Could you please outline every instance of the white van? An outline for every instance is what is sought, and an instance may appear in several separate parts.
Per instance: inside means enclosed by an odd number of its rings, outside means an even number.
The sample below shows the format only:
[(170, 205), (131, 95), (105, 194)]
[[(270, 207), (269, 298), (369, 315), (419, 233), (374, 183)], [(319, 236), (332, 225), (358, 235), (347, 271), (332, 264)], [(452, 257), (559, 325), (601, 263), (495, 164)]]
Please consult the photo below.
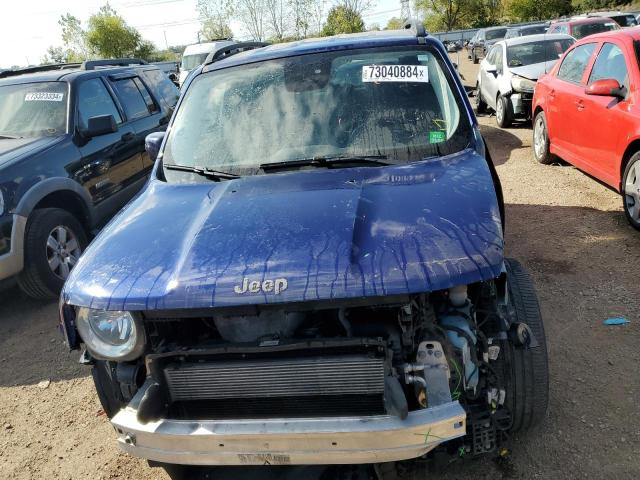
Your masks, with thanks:
[(187, 46), (183, 53), (180, 69), (179, 83), (181, 86), (190, 71), (203, 63), (209, 54), (234, 43), (233, 41), (227, 40), (219, 40), (212, 42), (200, 43)]

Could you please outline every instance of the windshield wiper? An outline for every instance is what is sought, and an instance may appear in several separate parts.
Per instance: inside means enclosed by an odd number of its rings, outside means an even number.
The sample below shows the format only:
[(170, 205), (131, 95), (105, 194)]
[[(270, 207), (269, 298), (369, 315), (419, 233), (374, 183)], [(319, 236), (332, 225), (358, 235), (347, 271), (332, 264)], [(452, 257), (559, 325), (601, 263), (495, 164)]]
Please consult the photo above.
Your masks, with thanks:
[(163, 163), (164, 167), (170, 170), (174, 170), (183, 171), (194, 173), (215, 181), (235, 179), (241, 177), (235, 174), (214, 170), (207, 167), (201, 166), (188, 166), (176, 164), (171, 164)]
[(22, 136), (15, 136), (3, 134), (0, 134), (0, 139), (18, 139), (25, 138)]
[(334, 156), (321, 156), (278, 162), (266, 163), (260, 164), (260, 168), (265, 171), (286, 168), (294, 168), (307, 166), (332, 168), (332, 166), (340, 164), (357, 164), (381, 166), (390, 165), (391, 163), (383, 161), (389, 157), (386, 155), (371, 155), (359, 156), (338, 155)]

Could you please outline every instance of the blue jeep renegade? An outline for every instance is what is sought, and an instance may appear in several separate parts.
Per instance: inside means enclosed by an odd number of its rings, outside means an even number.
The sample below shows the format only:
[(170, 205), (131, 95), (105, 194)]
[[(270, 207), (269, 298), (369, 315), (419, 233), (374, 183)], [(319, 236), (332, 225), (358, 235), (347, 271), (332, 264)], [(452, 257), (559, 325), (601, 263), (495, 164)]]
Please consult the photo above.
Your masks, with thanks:
[(212, 55), (190, 78), (166, 133), (151, 134), (147, 139), (148, 153), (157, 159), (147, 188), (100, 233), (71, 273), (61, 296), (61, 324), (71, 348), (83, 347), (82, 360), (91, 366), (98, 394), (124, 451), (158, 462), (190, 465), (317, 464), (393, 462), (421, 457), (435, 449), (465, 457), (494, 452), (512, 433), (525, 431), (544, 418), (548, 401), (547, 356), (543, 326), (532, 282), (520, 263), (504, 258), (502, 195), (499, 182), (462, 85), (441, 43), (411, 23), (403, 30), (365, 33), (276, 45), (236, 44)]

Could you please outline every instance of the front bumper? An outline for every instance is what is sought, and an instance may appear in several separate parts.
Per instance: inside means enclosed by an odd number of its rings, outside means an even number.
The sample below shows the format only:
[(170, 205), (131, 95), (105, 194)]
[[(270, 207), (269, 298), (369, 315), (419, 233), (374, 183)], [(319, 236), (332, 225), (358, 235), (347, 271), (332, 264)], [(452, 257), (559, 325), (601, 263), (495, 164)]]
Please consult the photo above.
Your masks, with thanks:
[(137, 407), (149, 386), (148, 382), (138, 392), (129, 405), (113, 416), (112, 423), (118, 435), (118, 442), (121, 448), (132, 455), (160, 462), (191, 465), (252, 465), (275, 464), (281, 465), (377, 463), (410, 459), (423, 455), (441, 443), (466, 435), (466, 413), (460, 404), (456, 401), (413, 412), (404, 420), (388, 415), (353, 417), (217, 420), (161, 420), (143, 424), (137, 420)]
[(515, 92), (510, 97), (512, 105), (514, 116), (528, 118), (531, 116), (531, 111), (533, 92)]
[(11, 233), (6, 238), (4, 234), (1, 242), (10, 244), (8, 251), (0, 255), (0, 281), (9, 278), (20, 272), (23, 268), (24, 260), (24, 236), (27, 222), (27, 218), (19, 215), (5, 215), (0, 219), (3, 223), (0, 228), (3, 233), (6, 230)]

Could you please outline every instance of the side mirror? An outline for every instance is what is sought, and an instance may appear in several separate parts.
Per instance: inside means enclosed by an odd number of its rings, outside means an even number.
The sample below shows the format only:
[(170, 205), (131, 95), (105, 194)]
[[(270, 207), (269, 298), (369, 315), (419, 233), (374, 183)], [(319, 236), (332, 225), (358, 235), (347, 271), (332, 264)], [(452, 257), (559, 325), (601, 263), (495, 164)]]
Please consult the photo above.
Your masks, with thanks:
[(85, 137), (90, 138), (116, 132), (118, 131), (118, 127), (114, 118), (113, 115), (101, 115), (99, 116), (90, 117), (87, 122), (87, 126), (86, 131), (82, 132)]
[(621, 99), (625, 97), (625, 88), (619, 84), (618, 80), (612, 79), (601, 79), (589, 84), (585, 90), (586, 95), (605, 96), (616, 97)]
[(165, 132), (155, 132), (146, 136), (145, 141), (145, 149), (149, 156), (151, 161), (155, 162), (157, 157), (163, 140), (165, 136)]

